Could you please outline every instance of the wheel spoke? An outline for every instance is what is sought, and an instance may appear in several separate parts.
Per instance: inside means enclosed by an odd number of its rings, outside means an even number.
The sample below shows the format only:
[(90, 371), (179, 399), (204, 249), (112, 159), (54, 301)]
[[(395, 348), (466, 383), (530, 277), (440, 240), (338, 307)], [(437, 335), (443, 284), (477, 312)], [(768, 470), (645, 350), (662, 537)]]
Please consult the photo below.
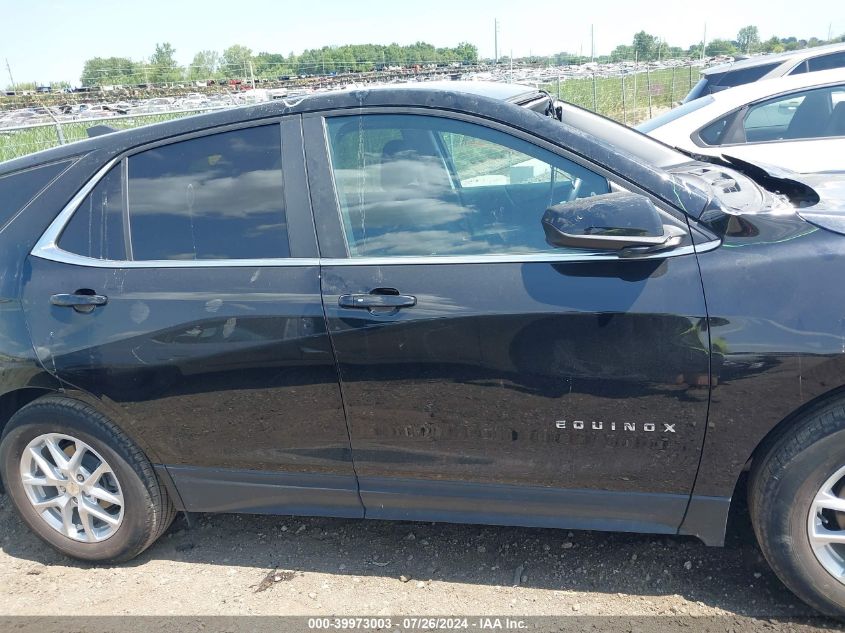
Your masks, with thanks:
[(122, 499), (116, 495), (99, 486), (94, 486), (89, 491), (90, 496), (108, 503), (114, 505), (122, 506)]
[(63, 480), (57, 479), (51, 475), (48, 475), (44, 477), (38, 477), (30, 474), (22, 475), (22, 482), (24, 485), (44, 487), (57, 487), (66, 483)]
[(816, 525), (811, 534), (811, 540), (812, 540), (820, 544), (836, 544), (845, 543), (845, 530), (836, 531), (827, 529), (820, 525)]
[(96, 484), (102, 476), (108, 473), (111, 473), (111, 471), (105, 463), (100, 463), (100, 465), (95, 469), (93, 473), (87, 477), (83, 485), (86, 486), (92, 485), (96, 485)]
[(86, 450), (85, 447), (81, 446), (79, 442), (75, 442), (74, 445), (75, 451), (68, 461), (68, 468), (69, 472), (73, 473), (77, 472), (81, 464), (82, 459)]
[(68, 537), (73, 538), (77, 536), (77, 532), (76, 525), (73, 520), (73, 505), (68, 498), (61, 507), (61, 512), (63, 533)]
[(89, 541), (94, 541), (98, 540), (94, 528), (93, 520), (94, 516), (88, 509), (88, 507), (85, 503), (81, 503), (78, 507), (83, 529)]
[(61, 478), (56, 471), (54, 466), (49, 463), (43, 456), (39, 450), (31, 447), (29, 450), (31, 457), (43, 474), (48, 480), (51, 479), (58, 482)]
[(66, 495), (58, 495), (44, 500), (31, 503), (36, 510), (42, 511), (46, 509), (55, 507), (59, 508), (63, 508), (64, 504), (70, 501)]
[(96, 503), (92, 503), (82, 499), (80, 502), (80, 508), (84, 507), (84, 511), (96, 518), (114, 527), (118, 525), (120, 521), (119, 517), (113, 516), (107, 512)]
[(845, 499), (833, 495), (827, 492), (823, 492), (816, 496), (815, 503), (819, 510), (824, 509), (828, 509), (840, 512), (845, 512)]
[(61, 449), (56, 441), (53, 437), (49, 437), (44, 441), (47, 447), (56, 464), (59, 469), (67, 470), (68, 464), (68, 457)]

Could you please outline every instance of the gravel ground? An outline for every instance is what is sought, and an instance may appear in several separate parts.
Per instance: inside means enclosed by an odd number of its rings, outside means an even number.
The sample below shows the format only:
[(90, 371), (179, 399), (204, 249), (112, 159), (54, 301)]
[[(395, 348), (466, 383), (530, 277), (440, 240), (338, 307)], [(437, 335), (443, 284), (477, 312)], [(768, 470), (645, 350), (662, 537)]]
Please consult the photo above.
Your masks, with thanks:
[[(0, 616), (78, 613), (90, 615), (237, 615), (465, 615), (646, 616), (653, 621), (697, 631), (695, 623), (718, 622), (717, 631), (831, 629), (831, 622), (816, 620), (797, 624), (793, 619), (813, 615), (773, 576), (755, 543), (744, 509), (731, 518), (731, 534), (726, 548), (708, 548), (693, 538), (541, 529), (309, 518), (220, 515), (195, 515), (191, 528), (181, 516), (162, 539), (136, 560), (122, 566), (100, 567), (78, 563), (57, 554), (30, 534), (18, 519), (7, 496), (0, 496)], [(693, 619), (688, 616), (720, 616)]]

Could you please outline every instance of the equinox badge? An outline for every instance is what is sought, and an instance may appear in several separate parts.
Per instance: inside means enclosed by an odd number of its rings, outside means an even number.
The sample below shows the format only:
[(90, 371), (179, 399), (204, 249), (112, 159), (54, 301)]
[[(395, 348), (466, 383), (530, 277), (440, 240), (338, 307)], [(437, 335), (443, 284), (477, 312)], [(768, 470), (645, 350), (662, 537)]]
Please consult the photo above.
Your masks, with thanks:
[[(637, 423), (626, 422), (619, 425), (622, 428), (618, 428), (616, 422), (611, 422), (608, 426), (601, 421), (592, 421), (589, 424), (581, 420), (576, 420), (569, 422), (565, 420), (559, 420), (555, 422), (556, 429), (565, 429), (570, 428), (574, 430), (582, 430), (586, 429), (615, 431), (619, 430), (631, 432), (635, 432), (639, 429)], [(639, 428), (645, 432), (657, 432), (657, 425), (653, 423), (642, 423)], [(663, 423), (663, 433), (675, 433), (675, 424), (671, 424)]]

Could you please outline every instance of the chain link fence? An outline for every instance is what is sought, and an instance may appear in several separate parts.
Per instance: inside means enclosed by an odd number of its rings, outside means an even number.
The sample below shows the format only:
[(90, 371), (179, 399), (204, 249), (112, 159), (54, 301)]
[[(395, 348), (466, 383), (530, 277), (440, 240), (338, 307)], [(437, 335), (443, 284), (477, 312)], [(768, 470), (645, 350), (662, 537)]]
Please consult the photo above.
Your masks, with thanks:
[[(692, 64), (667, 66), (637, 65), (631, 63), (588, 71), (562, 68), (556, 73), (554, 68), (541, 69), (533, 74), (503, 72), (491, 79), (533, 84), (566, 101), (616, 120), (627, 125), (635, 125), (672, 107), (681, 100), (698, 80), (700, 66)], [(87, 130), (92, 126), (104, 124), (117, 129), (125, 129), (169, 120), (218, 108), (193, 109), (145, 114), (135, 114), (7, 127), (0, 127), (0, 161), (8, 160), (62, 144), (87, 138)]]
[(598, 113), (628, 125), (635, 125), (674, 107), (698, 81), (700, 67), (691, 65), (656, 68), (643, 64), (642, 66), (625, 69), (621, 74), (611, 76), (594, 73), (587, 77), (559, 80), (542, 86), (545, 90), (565, 101)]

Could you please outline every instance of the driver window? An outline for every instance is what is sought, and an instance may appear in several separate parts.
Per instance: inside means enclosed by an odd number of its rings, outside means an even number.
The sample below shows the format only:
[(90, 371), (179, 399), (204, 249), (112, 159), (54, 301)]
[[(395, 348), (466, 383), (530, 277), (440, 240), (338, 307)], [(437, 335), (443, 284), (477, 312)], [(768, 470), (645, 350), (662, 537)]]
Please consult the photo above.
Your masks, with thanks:
[(449, 119), (412, 115), (366, 115), (337, 117), (328, 120), (329, 145), (341, 215), (351, 256), (431, 256), (558, 252), (546, 243), (541, 218), (549, 206), (610, 191), (607, 180), (579, 165), (512, 136), (482, 126)]

